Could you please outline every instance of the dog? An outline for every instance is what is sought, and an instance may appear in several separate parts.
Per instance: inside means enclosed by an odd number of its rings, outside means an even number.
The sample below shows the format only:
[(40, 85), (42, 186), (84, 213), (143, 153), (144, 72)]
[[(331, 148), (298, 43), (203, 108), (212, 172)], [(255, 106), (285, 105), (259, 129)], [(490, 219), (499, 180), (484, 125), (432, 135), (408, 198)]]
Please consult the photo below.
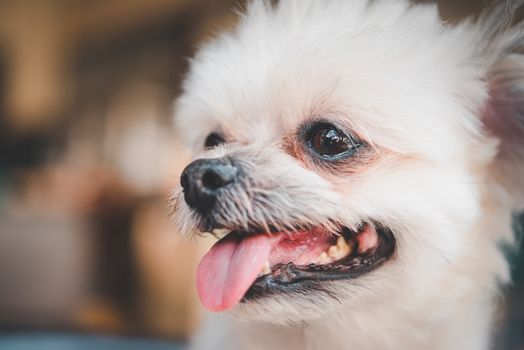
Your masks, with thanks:
[(199, 349), (490, 349), (501, 285), (509, 283), (509, 268), (501, 247), (513, 245), (512, 216), (524, 208), (524, 57), (520, 52), (524, 43), (522, 27), (511, 18), (520, 5), (506, 2), (490, 7), (484, 15), (455, 24), (442, 22), (435, 4), (412, 4), (404, 0), (282, 0), (278, 3), (256, 0), (248, 2), (236, 27), (201, 46), (192, 61), (175, 106), (175, 125), (185, 143), (193, 149), (194, 159), (181, 174), (180, 187), (173, 190), (171, 201), (178, 230), (193, 235), (216, 234), (220, 239), (200, 261), (195, 281), (202, 305), (214, 313), (192, 344)]

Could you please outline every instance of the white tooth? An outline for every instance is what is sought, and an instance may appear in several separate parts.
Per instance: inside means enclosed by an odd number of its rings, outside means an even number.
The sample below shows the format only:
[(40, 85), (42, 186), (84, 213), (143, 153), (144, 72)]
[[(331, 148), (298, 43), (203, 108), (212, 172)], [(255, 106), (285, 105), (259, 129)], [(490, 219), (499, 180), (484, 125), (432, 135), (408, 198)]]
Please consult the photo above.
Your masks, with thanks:
[(213, 234), (220, 235), (225, 235), (232, 231), (231, 230), (218, 228), (214, 228), (216, 229), (213, 229)]
[(335, 245), (333, 245), (329, 247), (328, 252), (328, 256), (332, 258), (338, 258), (338, 250), (339, 250), (337, 246)]
[(328, 256), (326, 252), (322, 252), (319, 257), (319, 264), (327, 264), (331, 262), (331, 260)]
[(341, 235), (337, 240), (337, 241), (336, 245), (333, 245), (329, 247), (328, 252), (328, 256), (334, 260), (337, 260), (343, 258), (348, 255), (351, 251), (351, 247), (350, 246)]
[(345, 245), (347, 245), (347, 244), (343, 236), (339, 236), (336, 243), (337, 247), (341, 248)]
[(337, 240), (337, 245), (340, 257), (344, 257), (350, 254), (351, 252), (351, 247), (347, 242), (341, 235)]
[(231, 232), (231, 230), (225, 229), (216, 228), (212, 230), (212, 234), (217, 238), (219, 239), (225, 236), (229, 233)]
[(262, 276), (263, 275), (271, 273), (271, 270), (270, 265), (268, 261), (266, 261), (261, 271)]

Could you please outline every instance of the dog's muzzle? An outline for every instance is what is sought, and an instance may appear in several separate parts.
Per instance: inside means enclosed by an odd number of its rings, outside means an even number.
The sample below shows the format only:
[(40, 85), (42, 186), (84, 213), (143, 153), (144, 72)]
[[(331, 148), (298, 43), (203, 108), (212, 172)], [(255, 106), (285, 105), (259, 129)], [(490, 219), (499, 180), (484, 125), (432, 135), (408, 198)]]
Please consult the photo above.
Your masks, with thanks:
[(230, 157), (224, 157), (222, 158), (209, 158), (196, 160), (188, 165), (183, 171), (181, 175), (180, 181), (184, 194), (184, 198), (188, 206), (204, 215), (209, 213), (212, 209), (215, 203), (217, 198), (224, 189), (237, 183), (239, 173), (238, 168)]
[[(288, 293), (294, 295), (326, 290), (325, 284), (336, 280), (357, 278), (374, 270), (390, 259), (395, 252), (396, 242), (392, 230), (379, 222), (368, 218), (350, 227), (335, 219), (325, 218), (333, 223), (327, 228), (321, 222), (311, 222), (306, 219), (302, 222), (294, 218), (304, 216), (299, 212), (291, 212), (286, 215), (281, 214), (290, 200), (299, 203), (311, 203), (310, 192), (297, 192), (292, 187), (287, 194), (285, 188), (265, 180), (265, 188), (259, 188), (252, 176), (263, 178), (262, 169), (272, 167), (265, 165), (257, 168), (236, 157), (227, 156), (218, 158), (204, 158), (196, 160), (185, 168), (180, 178), (184, 199), (197, 222), (201, 233), (209, 232), (221, 238), (202, 259), (197, 270), (197, 291), (204, 306), (211, 311), (224, 311), (241, 302), (251, 302), (263, 298)], [(260, 219), (260, 213), (271, 213), (266, 222)]]

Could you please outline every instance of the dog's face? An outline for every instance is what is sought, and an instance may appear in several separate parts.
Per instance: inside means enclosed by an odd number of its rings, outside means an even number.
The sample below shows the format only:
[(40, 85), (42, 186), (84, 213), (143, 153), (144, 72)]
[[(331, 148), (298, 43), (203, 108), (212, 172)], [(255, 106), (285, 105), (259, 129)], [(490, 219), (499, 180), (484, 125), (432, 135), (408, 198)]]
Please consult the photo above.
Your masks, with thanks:
[(209, 251), (200, 264), (196, 283), (203, 305), (216, 312), (232, 308), (246, 317), (286, 322), (318, 317), (341, 307), (429, 298), (436, 285), (448, 272), (449, 266), (477, 244), (466, 237), (481, 215), (482, 186), (497, 144), (482, 131), (481, 118), (488, 92), (484, 77), (488, 69), (471, 61), (477, 50), (474, 33), (462, 28), (442, 28), (434, 6), (410, 7), (401, 2), (375, 2), (373, 6), (360, 1), (283, 1), (275, 10), (258, 1), (251, 5), (239, 28), (203, 47), (194, 59), (182, 95), (177, 103), (177, 128), (195, 151), (195, 160), (182, 172), (180, 189), (175, 191), (176, 217), (182, 231), (193, 233), (214, 232), (225, 236)]

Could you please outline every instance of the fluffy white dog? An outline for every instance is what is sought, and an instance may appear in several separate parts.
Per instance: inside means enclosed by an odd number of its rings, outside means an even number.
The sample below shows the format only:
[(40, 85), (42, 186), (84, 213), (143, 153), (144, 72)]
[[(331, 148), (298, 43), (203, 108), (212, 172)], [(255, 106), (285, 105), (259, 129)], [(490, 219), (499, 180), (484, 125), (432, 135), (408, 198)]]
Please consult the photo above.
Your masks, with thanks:
[(275, 6), (263, 1), (251, 1), (236, 29), (203, 46), (192, 61), (183, 92), (176, 105), (176, 125), (195, 152), (195, 160), (182, 172), (180, 189), (175, 190), (172, 198), (180, 230), (196, 234), (211, 232), (223, 236), (203, 258), (197, 272), (197, 290), (205, 308), (219, 313), (195, 345), (211, 349), (488, 349), (499, 285), (509, 281), (509, 268), (499, 246), (512, 243), (512, 214), (524, 206), (524, 56), (518, 53), (524, 42), (521, 27), (510, 25), (513, 8), (507, 4), (494, 7), (478, 20), (451, 25), (442, 22), (434, 5), (414, 5), (402, 0), (284, 0)]

